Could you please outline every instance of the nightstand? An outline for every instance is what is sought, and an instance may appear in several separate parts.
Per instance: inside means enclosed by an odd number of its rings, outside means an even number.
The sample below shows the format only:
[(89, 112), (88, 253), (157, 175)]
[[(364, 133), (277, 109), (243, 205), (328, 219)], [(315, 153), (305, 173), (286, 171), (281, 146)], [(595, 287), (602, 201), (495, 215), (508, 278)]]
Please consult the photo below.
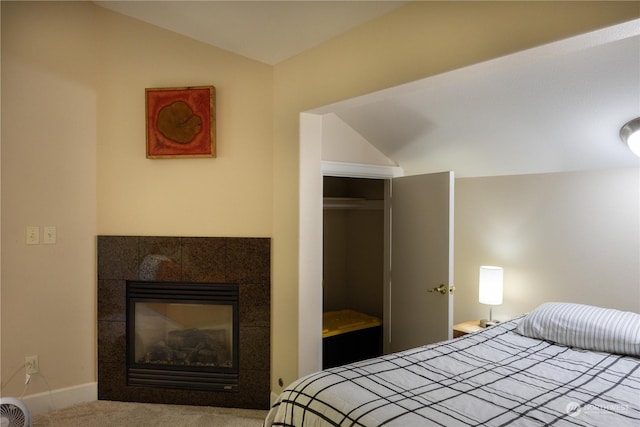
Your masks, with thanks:
[(465, 322), (454, 325), (453, 330), (453, 337), (456, 338), (463, 336), (470, 333), (478, 331), (484, 329), (480, 325), (480, 320), (473, 320)]

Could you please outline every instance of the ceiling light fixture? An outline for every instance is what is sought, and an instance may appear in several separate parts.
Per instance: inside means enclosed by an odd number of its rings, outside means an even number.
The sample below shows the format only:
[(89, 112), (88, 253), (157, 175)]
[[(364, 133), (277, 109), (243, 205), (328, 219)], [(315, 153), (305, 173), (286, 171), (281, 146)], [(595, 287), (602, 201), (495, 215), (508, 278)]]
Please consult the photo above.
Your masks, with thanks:
[(631, 151), (635, 154), (640, 157), (640, 116), (628, 122), (621, 128), (620, 133), (620, 137), (629, 147)]

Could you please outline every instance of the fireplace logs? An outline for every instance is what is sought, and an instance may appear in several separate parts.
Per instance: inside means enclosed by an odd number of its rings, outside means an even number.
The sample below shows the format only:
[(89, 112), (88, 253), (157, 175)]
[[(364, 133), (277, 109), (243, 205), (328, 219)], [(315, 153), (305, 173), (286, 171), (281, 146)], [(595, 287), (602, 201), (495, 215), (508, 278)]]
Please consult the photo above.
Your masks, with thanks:
[(226, 331), (222, 329), (193, 329), (176, 330), (170, 331), (166, 341), (160, 340), (149, 346), (144, 356), (138, 363), (165, 364), (196, 366), (212, 366), (231, 367), (232, 363), (229, 346), (226, 342)]

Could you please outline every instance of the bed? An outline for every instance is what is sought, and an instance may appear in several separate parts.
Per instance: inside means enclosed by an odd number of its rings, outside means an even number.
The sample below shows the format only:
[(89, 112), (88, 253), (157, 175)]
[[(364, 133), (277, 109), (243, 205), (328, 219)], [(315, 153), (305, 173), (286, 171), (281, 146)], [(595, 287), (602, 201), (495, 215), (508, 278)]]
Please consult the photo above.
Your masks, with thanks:
[(578, 304), (560, 303), (545, 303), (529, 314), (459, 338), (325, 370), (302, 378), (289, 385), (277, 398), (264, 422), (264, 427), (281, 426), (420, 426), (427, 425), (456, 426), (528, 426), (543, 425), (566, 426), (640, 426), (640, 314)]

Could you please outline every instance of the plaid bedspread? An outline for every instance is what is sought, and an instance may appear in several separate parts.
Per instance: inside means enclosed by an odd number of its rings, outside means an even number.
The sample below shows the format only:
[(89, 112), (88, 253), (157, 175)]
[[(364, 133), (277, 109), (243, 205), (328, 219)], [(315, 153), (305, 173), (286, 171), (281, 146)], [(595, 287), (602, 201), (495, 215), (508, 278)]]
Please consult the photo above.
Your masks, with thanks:
[(522, 336), (513, 331), (519, 318), (460, 338), (322, 371), (297, 380), (281, 393), (265, 420), (264, 426), (435, 426), (532, 426), (543, 425), (566, 426), (640, 426), (640, 359), (632, 357), (574, 349)]

